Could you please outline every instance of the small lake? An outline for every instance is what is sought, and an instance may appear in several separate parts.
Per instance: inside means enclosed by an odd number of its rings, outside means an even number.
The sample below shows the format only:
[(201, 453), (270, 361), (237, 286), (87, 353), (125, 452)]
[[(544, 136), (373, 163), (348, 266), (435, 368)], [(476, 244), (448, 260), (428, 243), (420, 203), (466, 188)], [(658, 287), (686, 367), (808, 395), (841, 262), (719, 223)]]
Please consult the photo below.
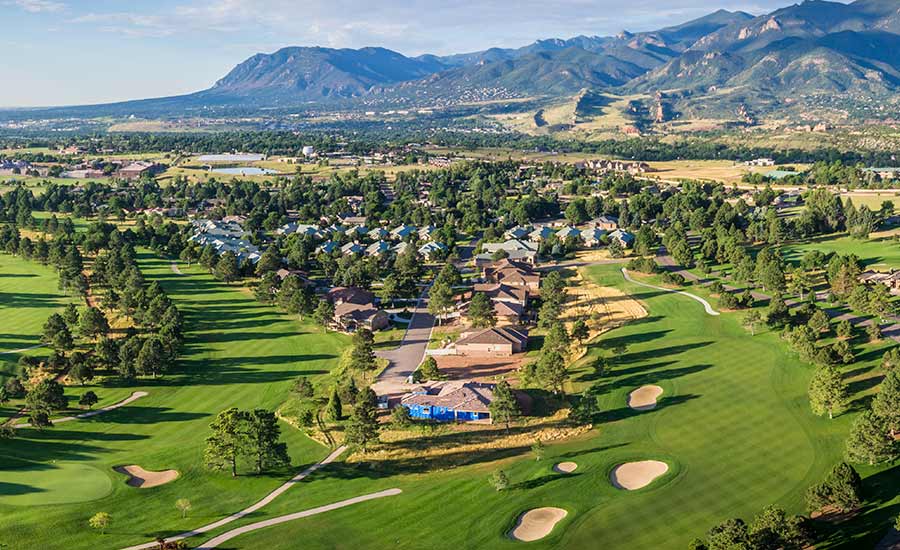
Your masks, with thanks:
[(253, 167), (233, 167), (229, 168), (214, 168), (210, 172), (223, 174), (243, 176), (250, 176), (265, 175), (278, 174), (278, 171), (263, 168)]
[(202, 155), (199, 157), (199, 161), (206, 162), (250, 162), (259, 161), (264, 159), (264, 155), (260, 154), (211, 154), (207, 155)]

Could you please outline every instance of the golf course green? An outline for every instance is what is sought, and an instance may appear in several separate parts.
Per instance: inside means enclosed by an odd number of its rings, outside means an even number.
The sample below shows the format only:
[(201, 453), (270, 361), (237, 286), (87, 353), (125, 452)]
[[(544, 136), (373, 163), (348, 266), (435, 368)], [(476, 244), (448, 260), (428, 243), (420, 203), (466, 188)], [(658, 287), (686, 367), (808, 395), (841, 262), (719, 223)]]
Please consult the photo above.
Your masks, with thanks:
[[(421, 458), (347, 462), (343, 458), (319, 471), (250, 516), (190, 540), (193, 545), (240, 526), (390, 488), (402, 489), (402, 494), (385, 501), (371, 501), (244, 534), (228, 542), (228, 548), (289, 548), (301, 540), (305, 548), (373, 548), (391, 546), (439, 548), (513, 548), (522, 545), (506, 536), (523, 511), (554, 506), (568, 512), (547, 537), (529, 544), (534, 547), (680, 548), (730, 516), (749, 518), (773, 503), (792, 513), (805, 513), (803, 493), (839, 461), (852, 413), (829, 420), (811, 415), (805, 391), (812, 368), (800, 363), (775, 333), (765, 331), (753, 337), (741, 327), (739, 314), (709, 316), (700, 304), (686, 297), (624, 282), (618, 266), (594, 266), (585, 273), (600, 285), (621, 287), (644, 303), (650, 316), (602, 335), (571, 371), (570, 392), (593, 391), (603, 412), (593, 431), (572, 440), (548, 446), (542, 461), (535, 460), (528, 445), (508, 450), (466, 454), (457, 458), (464, 466), (434, 470)], [(201, 464), (202, 442), (213, 414), (228, 406), (276, 408), (296, 375), (323, 375), (335, 364), (346, 337), (321, 332), (254, 301), (248, 290), (222, 284), (198, 268), (181, 266), (182, 275), (174, 274), (168, 261), (143, 253), (140, 262), (148, 277), (159, 280), (187, 317), (188, 337), (181, 373), (142, 383), (149, 396), (108, 414), (38, 432), (29, 430), (0, 449), (0, 460), (12, 456), (34, 463), (77, 462), (107, 473), (117, 464), (138, 464), (149, 470), (176, 469), (180, 474), (175, 482), (142, 491), (116, 482), (108, 496), (85, 503), (25, 507), (0, 503), (0, 540), (43, 540), (46, 548), (120, 548), (209, 523), (252, 504), (289, 475), (227, 477), (206, 471)], [(897, 469), (860, 469), (878, 498), (845, 531), (841, 545), (872, 544), (882, 536), (886, 518), (900, 503), (889, 491)], [(670, 469), (643, 489), (623, 491), (610, 484), (610, 472), (619, 464), (646, 460), (664, 461)], [(291, 429), (284, 430), (294, 461), (293, 471), (326, 455), (327, 450)], [(627, 406), (628, 393), (650, 383), (664, 389), (655, 409), (639, 411)], [(46, 486), (47, 470), (20, 470), (4, 498)], [(88, 529), (86, 520), (97, 511), (111, 512), (114, 522), (105, 536)], [(877, 352), (863, 345), (853, 369), (870, 369), (879, 361)], [(487, 483), (489, 474), (503, 468), (511, 486), (500, 493)], [(611, 374), (599, 377), (590, 365), (601, 355), (611, 361)], [(177, 498), (189, 498), (195, 507), (184, 520), (173, 506)], [(574, 461), (579, 468), (569, 475), (553, 472), (554, 463)], [(454, 434), (437, 432), (433, 437), (437, 445)]]

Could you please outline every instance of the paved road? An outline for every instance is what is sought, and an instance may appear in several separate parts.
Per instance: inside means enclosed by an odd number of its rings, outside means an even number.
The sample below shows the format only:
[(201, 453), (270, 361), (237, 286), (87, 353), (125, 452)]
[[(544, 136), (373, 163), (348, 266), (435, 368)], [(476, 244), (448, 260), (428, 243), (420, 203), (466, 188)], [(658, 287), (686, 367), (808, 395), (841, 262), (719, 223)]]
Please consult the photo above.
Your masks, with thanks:
[(436, 320), (427, 310), (427, 288), (418, 301), (409, 325), (400, 345), (396, 349), (376, 352), (377, 357), (388, 359), (389, 364), (379, 376), (377, 380), (371, 387), (379, 397), (383, 395), (394, 396), (404, 394), (409, 385), (405, 381), (416, 370), (424, 358), (428, 343)]
[(368, 501), (402, 494), (402, 490), (395, 488), (352, 498), (315, 508), (254, 523), (231, 530), (216, 537), (197, 547), (196, 550), (210, 550), (240, 535), (260, 529), (311, 516)]
[[(127, 405), (140, 398), (148, 395), (148, 392), (139, 391), (135, 392), (129, 397), (117, 403), (95, 410), (68, 417), (61, 418), (52, 420), (53, 424), (57, 424), (95, 416)], [(29, 423), (15, 424), (13, 427), (17, 429), (26, 428), (32, 425)]]
[[(177, 541), (213, 530), (253, 513), (267, 505), (283, 493), (320, 468), (336, 460), (348, 447), (340, 446), (324, 459), (304, 470), (276, 489), (255, 504), (227, 517), (199, 528), (166, 538), (166, 542)], [(122, 550), (141, 550), (159, 548), (156, 541), (128, 547)]]
[(631, 278), (625, 268), (622, 268), (623, 275), (626, 280), (637, 285), (649, 288), (666, 292), (680, 294), (690, 298), (702, 304), (707, 314), (714, 316), (718, 316), (721, 314), (712, 307), (705, 299), (690, 293), (683, 291), (665, 288), (637, 281)]

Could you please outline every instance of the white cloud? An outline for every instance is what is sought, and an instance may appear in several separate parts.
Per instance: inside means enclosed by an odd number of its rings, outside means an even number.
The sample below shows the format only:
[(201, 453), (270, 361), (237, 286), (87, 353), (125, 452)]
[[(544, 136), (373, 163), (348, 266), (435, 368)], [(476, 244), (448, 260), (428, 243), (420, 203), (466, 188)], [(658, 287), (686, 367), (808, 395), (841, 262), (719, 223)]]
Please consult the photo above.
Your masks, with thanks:
[(30, 13), (59, 12), (66, 8), (66, 4), (50, 0), (15, 0), (11, 3)]

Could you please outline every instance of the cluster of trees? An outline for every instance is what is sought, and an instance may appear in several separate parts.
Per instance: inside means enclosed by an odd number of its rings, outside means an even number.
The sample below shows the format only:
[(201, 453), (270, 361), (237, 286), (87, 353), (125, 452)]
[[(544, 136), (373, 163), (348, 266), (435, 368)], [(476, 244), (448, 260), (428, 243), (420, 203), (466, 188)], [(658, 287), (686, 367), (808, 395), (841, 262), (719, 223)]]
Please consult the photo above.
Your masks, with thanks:
[(538, 312), (538, 326), (545, 329), (559, 324), (559, 319), (562, 313), (562, 308), (566, 298), (566, 283), (561, 274), (557, 271), (551, 271), (541, 280), (540, 305)]
[(443, 317), (452, 311), (455, 306), (455, 288), (462, 284), (462, 277), (459, 271), (452, 262), (447, 262), (436, 275), (429, 292), (428, 308), (430, 313), (436, 317), (439, 323), (442, 321)]
[(141, 331), (131, 330), (122, 339), (100, 339), (96, 345), (96, 354), (108, 368), (116, 369), (123, 378), (130, 379), (137, 375), (146, 375), (158, 376), (170, 370), (177, 356), (183, 341), (183, 319), (177, 307), (157, 281), (147, 283), (137, 265), (133, 245), (113, 236), (108, 244), (108, 248), (95, 257), (90, 283), (98, 292), (105, 307), (118, 310), (121, 314), (131, 319)]
[(68, 237), (60, 236), (49, 241), (40, 236), (36, 241), (26, 236), (21, 238), (16, 225), (2, 225), (0, 229), (0, 245), (7, 253), (54, 266), (57, 270), (59, 275), (59, 289), (75, 295), (84, 295), (88, 287), (87, 279), (83, 273), (83, 258), (78, 248)]
[(204, 455), (205, 464), (209, 469), (230, 471), (233, 477), (237, 476), (238, 468), (238, 461), (244, 459), (251, 463), (256, 474), (281, 468), (291, 465), (285, 442), (280, 442), (281, 431), (275, 413), (262, 409), (257, 409), (250, 411), (242, 411), (236, 408), (230, 408), (220, 412), (210, 426), (212, 433), (206, 440)]
[(849, 460), (860, 463), (875, 464), (895, 460), (900, 454), (900, 443), (895, 437), (900, 430), (900, 371), (895, 367), (889, 371), (880, 385), (879, 392), (866, 410), (855, 419), (846, 443), (846, 455)]
[(812, 542), (812, 535), (803, 516), (789, 516), (782, 508), (770, 506), (757, 515), (750, 524), (739, 518), (728, 519), (709, 530), (705, 539), (695, 539), (690, 546), (691, 550), (802, 550)]

